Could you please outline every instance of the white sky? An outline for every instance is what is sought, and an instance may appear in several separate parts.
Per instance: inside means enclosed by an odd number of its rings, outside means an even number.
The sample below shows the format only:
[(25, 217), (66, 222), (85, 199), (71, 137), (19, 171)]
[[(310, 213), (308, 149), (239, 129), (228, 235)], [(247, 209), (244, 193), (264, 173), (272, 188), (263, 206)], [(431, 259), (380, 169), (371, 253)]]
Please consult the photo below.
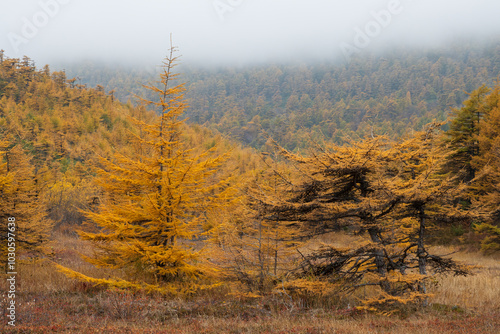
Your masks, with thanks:
[(86, 59), (130, 63), (143, 65), (160, 63), (169, 47), (169, 34), (173, 34), (174, 44), (179, 47), (184, 62), (221, 63), (239, 64), (250, 62), (345, 58), (346, 47), (356, 47), (358, 51), (373, 50), (389, 45), (435, 45), (456, 37), (500, 37), (500, 0), (276, 0), (13, 0), (0, 0), (0, 49), (4, 49), (9, 57), (29, 56), (39, 64)]

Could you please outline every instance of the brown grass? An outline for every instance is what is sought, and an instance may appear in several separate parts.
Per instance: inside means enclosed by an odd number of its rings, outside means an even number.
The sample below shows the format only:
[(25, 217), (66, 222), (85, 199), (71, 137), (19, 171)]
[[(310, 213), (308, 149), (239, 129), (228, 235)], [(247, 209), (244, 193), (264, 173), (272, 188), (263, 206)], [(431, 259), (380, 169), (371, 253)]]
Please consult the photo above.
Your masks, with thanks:
[[(233, 333), (451, 333), (500, 333), (500, 262), (498, 258), (486, 257), (476, 253), (459, 252), (452, 255), (455, 259), (481, 266), (475, 270), (476, 275), (468, 277), (452, 277), (440, 278), (432, 289), (434, 296), (431, 300), (431, 308), (407, 311), (403, 318), (379, 316), (361, 313), (352, 308), (333, 303), (318, 305), (305, 305), (301, 300), (291, 300), (285, 296), (272, 296), (260, 299), (246, 300), (236, 299), (227, 295), (228, 290), (224, 288), (190, 299), (169, 299), (158, 296), (151, 296), (99, 289), (71, 280), (54, 270), (48, 261), (20, 264), (18, 272), (17, 325), (14, 329), (6, 325), (6, 295), (2, 295), (0, 306), (0, 333)], [(55, 261), (96, 277), (105, 277), (109, 272), (92, 267), (79, 258), (78, 253), (91, 254), (90, 246), (71, 236), (60, 234), (54, 247)], [(353, 241), (348, 236), (340, 234), (326, 237), (330, 241), (334, 238), (339, 245)], [(432, 251), (444, 254), (454, 250), (438, 246)], [(0, 282), (0, 291), (6, 291), (6, 282), (3, 278)]]
[(431, 291), (435, 294), (431, 302), (449, 305), (456, 305), (466, 309), (473, 310), (480, 312), (486, 312), (491, 311), (500, 312), (500, 260), (496, 257), (488, 257), (478, 253), (466, 252), (457, 252), (454, 248), (434, 247), (433, 251), (437, 253), (446, 254), (456, 252), (451, 256), (456, 260), (466, 264), (477, 266), (473, 271), (473, 275), (465, 277), (459, 276), (456, 277), (452, 276), (443, 277), (438, 279), (438, 286)]

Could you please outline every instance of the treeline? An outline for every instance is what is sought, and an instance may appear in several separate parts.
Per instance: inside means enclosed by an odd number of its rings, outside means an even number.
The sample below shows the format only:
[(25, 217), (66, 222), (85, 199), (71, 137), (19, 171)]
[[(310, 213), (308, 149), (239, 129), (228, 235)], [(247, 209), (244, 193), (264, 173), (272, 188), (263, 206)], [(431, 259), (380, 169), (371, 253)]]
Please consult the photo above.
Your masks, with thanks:
[[(484, 83), (491, 84), (500, 74), (500, 46), (495, 42), (485, 45), (476, 45), (471, 42), (421, 51), (400, 50), (389, 54), (356, 57), (348, 64), (323, 63), (295, 65), (264, 65), (239, 68), (221, 67), (214, 69), (184, 66), (181, 71), (188, 88), (186, 96), (191, 108), (185, 113), (190, 122), (206, 125), (239, 140), (247, 145), (261, 149), (266, 140), (260, 135), (262, 129), (288, 149), (304, 148), (311, 133), (322, 136), (341, 144), (346, 137), (360, 138), (367, 135), (385, 134), (394, 138), (405, 134), (409, 129), (418, 130), (433, 120), (443, 121), (448, 117), (450, 107), (459, 107), (466, 98), (466, 93), (476, 89)], [(107, 91), (114, 90), (116, 96), (125, 102), (137, 95), (155, 98), (142, 88), (141, 84), (155, 80), (154, 68), (147, 71), (108, 68), (94, 64), (88, 63), (79, 67), (68, 67), (68, 75), (78, 77), (92, 85), (103, 84)]]
[[(97, 156), (107, 156), (116, 149), (126, 149), (127, 144), (126, 137), (131, 126), (129, 116), (135, 114), (146, 114), (139, 109), (113, 101), (101, 88), (90, 89), (74, 85), (72, 81), (67, 79), (64, 72), (51, 72), (47, 65), (42, 69), (37, 69), (29, 58), (17, 59), (6, 58), (2, 56), (2, 61), (0, 65), (0, 135), (3, 141), (3, 160), (9, 162), (14, 151), (24, 155), (27, 161), (26, 165), (7, 163), (5, 172), (12, 174), (12, 182), (17, 183), (20, 177), (29, 177), (31, 183), (25, 180), (25, 186), (35, 188), (34, 195), (24, 199), (14, 191), (7, 196), (17, 211), (21, 206), (32, 207), (44, 206), (46, 213), (46, 218), (55, 223), (70, 221), (81, 223), (83, 218), (79, 210), (87, 208), (92, 202), (92, 197), (97, 195), (89, 183), (91, 172), (88, 163)], [(20, 214), (15, 211), (9, 213), (22, 221)], [(9, 211), (5, 205), (2, 217)]]

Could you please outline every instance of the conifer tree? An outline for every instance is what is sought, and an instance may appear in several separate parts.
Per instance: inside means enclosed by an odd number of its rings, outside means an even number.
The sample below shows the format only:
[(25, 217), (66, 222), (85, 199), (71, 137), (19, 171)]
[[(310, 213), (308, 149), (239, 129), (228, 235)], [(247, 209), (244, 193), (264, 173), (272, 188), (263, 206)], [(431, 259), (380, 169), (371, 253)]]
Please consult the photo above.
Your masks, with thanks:
[(297, 228), (280, 219), (279, 214), (272, 219), (266, 219), (263, 201), (270, 197), (279, 197), (278, 189), (282, 188), (282, 180), (272, 169), (247, 172), (243, 179), (247, 179), (242, 189), (244, 193), (245, 204), (239, 207), (238, 211), (234, 213), (222, 230), (220, 244), (221, 250), (219, 258), (224, 261), (224, 266), (228, 280), (240, 282), (244, 285), (244, 296), (253, 296), (257, 293), (262, 294), (270, 292), (281, 279), (293, 269), (293, 264), (298, 255), (296, 250), (301, 243), (297, 240), (300, 232)]
[[(312, 274), (320, 279), (319, 285), (320, 289), (325, 288), (321, 280), (336, 284), (339, 289), (355, 289), (358, 284), (379, 286), (388, 293), (391, 289), (387, 279), (389, 269), (384, 250), (383, 226), (381, 223), (398, 202), (398, 198), (388, 197), (379, 181), (383, 159), (382, 148), (386, 145), (384, 137), (367, 140), (361, 143), (355, 142), (350, 146), (341, 146), (331, 145), (327, 149), (319, 147), (308, 157), (302, 157), (281, 149), (282, 155), (296, 165), (299, 174), (288, 181), (292, 185), (288, 191), (279, 191), (285, 196), (280, 199), (262, 200), (267, 212), (267, 219), (271, 220), (278, 216), (284, 221), (293, 222), (302, 229), (302, 236), (310, 239), (316, 236), (346, 229), (363, 236), (358, 244), (347, 248), (324, 245), (310, 254), (303, 256), (303, 262), (294, 282), (288, 282), (287, 289), (303, 289), (305, 283), (302, 278)], [(308, 286), (313, 291), (318, 289)]]
[(18, 250), (26, 250), (38, 255), (47, 251), (47, 246), (52, 225), (51, 221), (46, 218), (41, 201), (39, 197), (40, 193), (37, 187), (38, 177), (35, 173), (35, 170), (29, 157), (19, 145), (13, 145), (5, 140), (0, 142), (0, 218), (1, 222), (0, 255), (4, 256), (7, 246), (7, 221), (15, 219), (15, 233), (16, 246)]
[[(481, 119), (479, 135), (477, 137), (479, 154), (472, 159), (471, 164), (473, 168), (479, 171), (477, 179), (470, 185), (471, 191), (471, 195), (483, 203), (480, 203), (500, 218), (500, 211), (498, 211), (500, 189), (497, 187), (500, 182), (500, 158), (499, 154), (500, 146), (500, 83), (490, 93), (484, 100), (482, 108), (488, 110), (488, 113)], [(499, 223), (500, 219), (496, 219)]]
[(500, 181), (500, 161), (499, 156), (500, 138), (499, 134), (500, 118), (500, 87), (498, 84), (491, 90), (484, 85), (472, 93), (462, 109), (457, 111), (447, 135), (447, 141), (453, 149), (448, 158), (447, 170), (459, 175), (461, 169), (466, 170), (464, 181), (467, 181), (467, 190), (462, 198), (465, 209), (477, 216), (477, 224), (475, 231), (489, 235), (483, 241), (482, 250), (489, 252), (500, 248), (497, 235), (495, 234), (500, 223), (500, 211), (498, 207), (500, 200), (500, 189), (498, 185)]
[(295, 164), (300, 176), (293, 180), (294, 185), (282, 200), (266, 200), (267, 219), (273, 219), (278, 213), (282, 220), (298, 223), (307, 238), (334, 231), (347, 230), (359, 237), (359, 243), (344, 247), (324, 245), (305, 257), (297, 276), (297, 286), (292, 282), (287, 286), (293, 289), (305, 284), (301, 279), (312, 274), (323, 282), (335, 283), (340, 290), (353, 291), (361, 287), (371, 286), (379, 288), (378, 296), (364, 301), (365, 307), (398, 305), (402, 303), (425, 301), (426, 296), (425, 281), (430, 273), (452, 272), (456, 274), (466, 274), (468, 270), (449, 259), (429, 254), (426, 247), (427, 229), (431, 223), (464, 219), (452, 206), (454, 195), (452, 189), (460, 190), (447, 175), (441, 175), (443, 153), (438, 145), (435, 133), (439, 125), (431, 125), (428, 130), (396, 143), (377, 137), (343, 146), (333, 145), (325, 149), (320, 147), (307, 158), (282, 150), (282, 154)]
[(160, 114), (154, 123), (150, 124), (140, 120), (134, 119), (138, 132), (132, 136), (135, 150), (133, 155), (114, 154), (113, 159), (101, 159), (97, 170), (97, 182), (104, 191), (98, 212), (88, 212), (87, 217), (100, 228), (98, 233), (81, 232), (82, 239), (91, 241), (97, 250), (95, 256), (86, 259), (95, 266), (124, 270), (127, 274), (128, 280), (90, 278), (65, 268), (59, 268), (68, 275), (99, 284), (150, 290), (173, 294), (191, 292), (210, 285), (208, 279), (214, 275), (214, 265), (204, 260), (203, 249), (200, 245), (200, 240), (209, 239), (219, 223), (216, 216), (231, 200), (233, 191), (226, 178), (220, 182), (215, 175), (224, 160), (225, 156), (213, 156), (214, 148), (199, 154), (188, 148), (181, 138), (184, 121), (179, 118), (187, 107), (184, 97), (184, 84), (173, 85), (178, 74), (173, 73), (177, 60), (173, 46), (164, 62), (159, 85), (146, 86), (158, 96), (158, 102), (145, 102), (159, 108)]
[(499, 235), (500, 217), (500, 84), (497, 84), (492, 90), (490, 94), (484, 100), (484, 109), (490, 110), (480, 122), (480, 132), (478, 138), (479, 154), (472, 159), (472, 166), (478, 170), (477, 176), (469, 186), (469, 193), (472, 198), (472, 207), (482, 213), (481, 223), (476, 226), (475, 231), (488, 235), (482, 242), (482, 250), (489, 253), (500, 250), (500, 239)]
[(426, 129), (396, 144), (390, 151), (391, 156), (389, 170), (395, 175), (391, 182), (391, 191), (400, 199), (400, 203), (395, 209), (391, 217), (399, 222), (403, 235), (399, 242), (404, 246), (404, 253), (399, 253), (399, 261), (404, 271), (416, 268), (421, 276), (416, 281), (415, 285), (421, 293), (427, 294), (426, 283), (431, 268), (435, 272), (452, 272), (458, 275), (468, 274), (466, 269), (450, 260), (434, 255), (429, 254), (427, 247), (427, 241), (429, 230), (441, 225), (461, 222), (470, 223), (471, 216), (455, 207), (456, 198), (464, 194), (466, 190), (465, 185), (457, 181), (464, 177), (459, 174), (455, 175), (445, 172), (446, 160), (441, 158), (447, 154), (447, 148), (440, 145), (438, 128), (443, 124), (437, 123), (428, 124)]
[(468, 98), (464, 103), (464, 107), (460, 109), (453, 109), (454, 117), (451, 122), (450, 127), (446, 134), (449, 145), (452, 151), (448, 158), (448, 169), (456, 174), (463, 169), (467, 172), (464, 175), (464, 181), (469, 182), (475, 177), (477, 171), (472, 164), (473, 158), (479, 154), (478, 136), (480, 133), (480, 122), (484, 116), (489, 111), (484, 102), (486, 96), (490, 90), (484, 85), (471, 93)]

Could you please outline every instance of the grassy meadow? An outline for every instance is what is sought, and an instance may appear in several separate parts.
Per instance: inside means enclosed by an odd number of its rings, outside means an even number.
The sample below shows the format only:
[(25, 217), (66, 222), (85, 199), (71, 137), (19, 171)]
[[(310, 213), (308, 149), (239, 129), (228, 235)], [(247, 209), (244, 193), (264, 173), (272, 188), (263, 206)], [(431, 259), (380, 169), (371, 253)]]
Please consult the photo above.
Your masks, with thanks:
[[(402, 310), (398, 315), (386, 316), (361, 312), (350, 306), (350, 301), (345, 299), (336, 303), (318, 303), (276, 295), (255, 299), (244, 300), (232, 297), (226, 287), (189, 299), (168, 299), (164, 297), (117, 291), (110, 291), (69, 279), (55, 270), (48, 260), (33, 262), (28, 259), (21, 260), (18, 268), (16, 326), (7, 326), (6, 297), (3, 292), (0, 308), (3, 312), (0, 333), (212, 333), (440, 333), (498, 333), (500, 329), (500, 259), (496, 257), (487, 257), (475, 252), (457, 251), (452, 256), (456, 259), (475, 266), (474, 276), (438, 278), (431, 288), (433, 295), (428, 308)], [(74, 236), (61, 233), (54, 238), (58, 242), (53, 244), (54, 260), (89, 275), (105, 277), (109, 274), (104, 269), (96, 269), (82, 260), (79, 254), (90, 254), (91, 248)], [(349, 242), (349, 236), (335, 235), (335, 241), (342, 243)], [(436, 250), (444, 254), (454, 252), (449, 248), (439, 246)], [(0, 290), (7, 291), (6, 279), (1, 280)]]

